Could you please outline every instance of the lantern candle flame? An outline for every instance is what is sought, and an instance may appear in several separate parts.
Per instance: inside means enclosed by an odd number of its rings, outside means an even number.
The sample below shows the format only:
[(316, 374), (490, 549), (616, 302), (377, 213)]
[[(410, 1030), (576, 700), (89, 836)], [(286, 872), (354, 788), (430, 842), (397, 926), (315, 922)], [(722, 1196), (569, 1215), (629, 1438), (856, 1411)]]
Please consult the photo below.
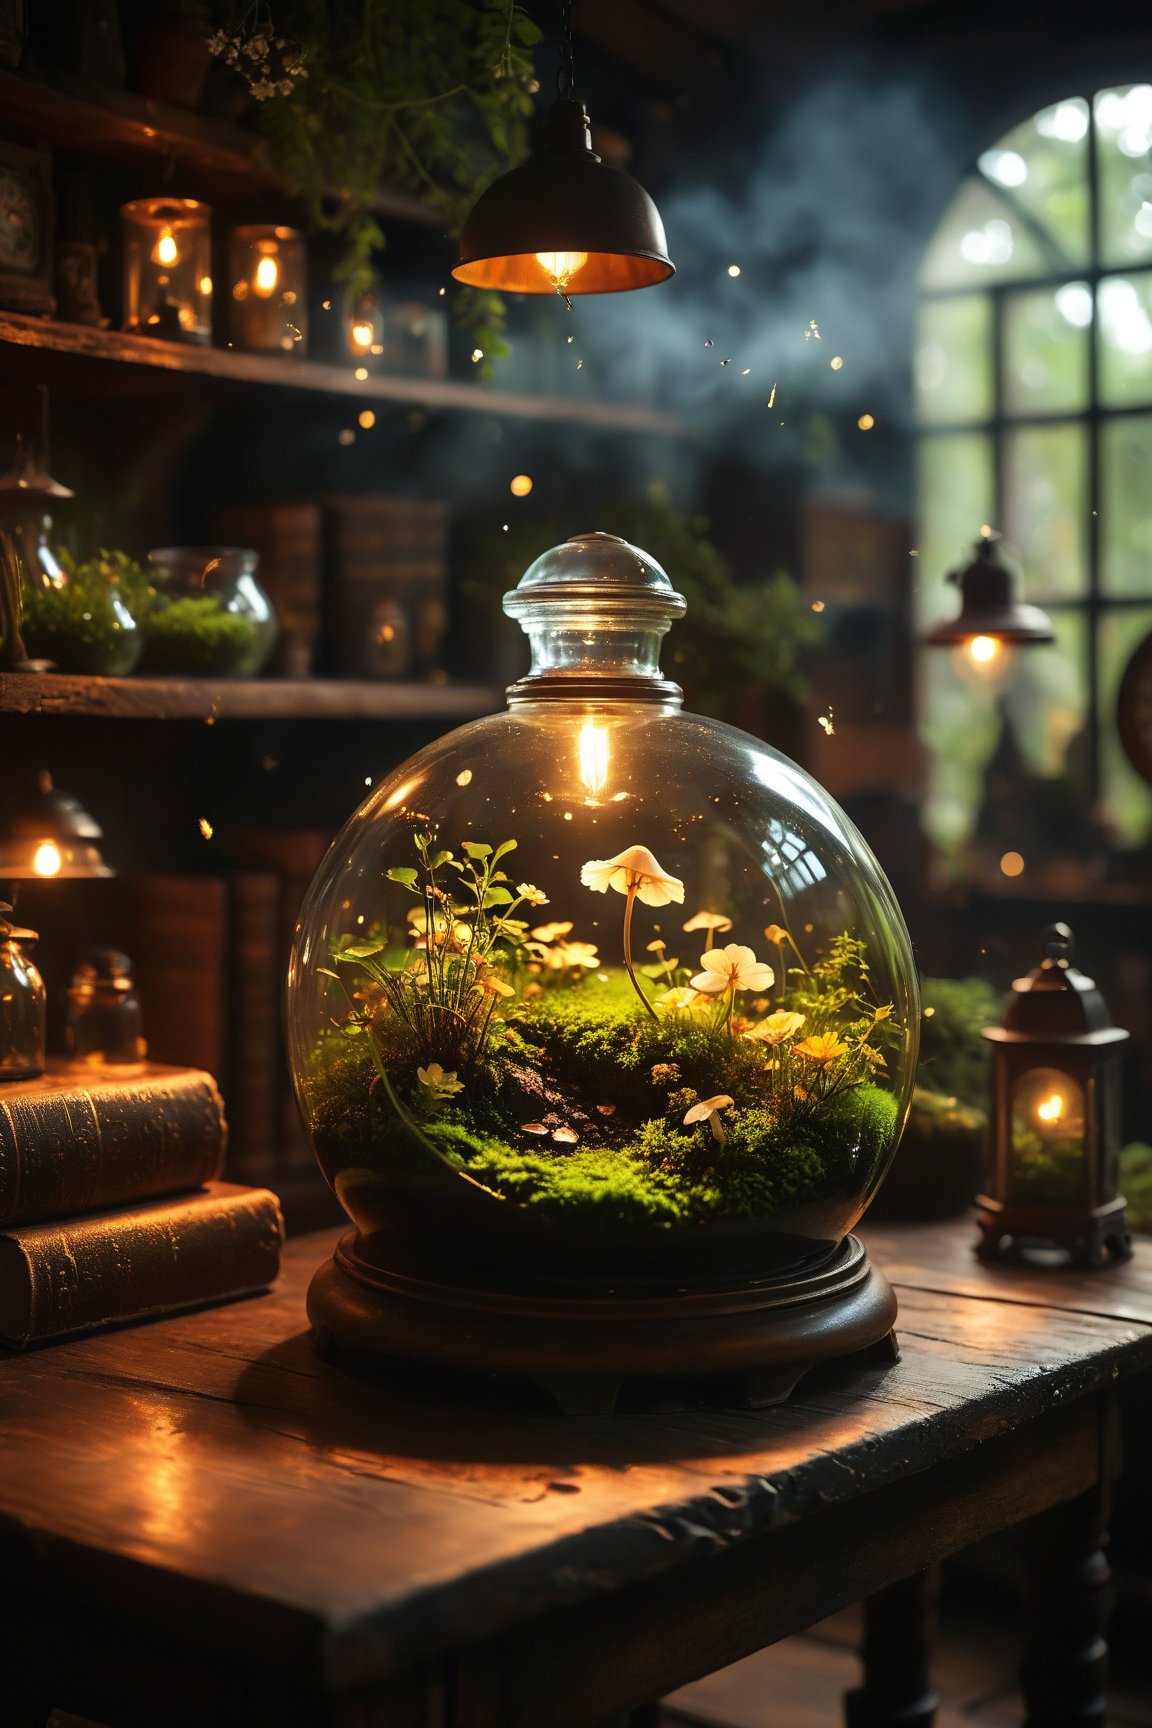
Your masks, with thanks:
[(179, 252), (176, 240), (171, 228), (164, 228), (158, 238), (153, 256), (155, 262), (166, 268), (173, 266), (178, 261)]
[(1059, 1123), (1063, 1118), (1065, 1107), (1065, 1101), (1059, 1093), (1054, 1093), (1037, 1104), (1036, 1113), (1039, 1120), (1044, 1123), (1050, 1125)]
[(33, 857), (32, 866), (37, 875), (43, 877), (51, 877), (58, 874), (62, 865), (62, 858), (58, 847), (52, 841), (45, 841), (37, 849)]
[(599, 794), (607, 784), (609, 761), (609, 743), (606, 729), (590, 720), (583, 725), (578, 737), (579, 777), (590, 794)]

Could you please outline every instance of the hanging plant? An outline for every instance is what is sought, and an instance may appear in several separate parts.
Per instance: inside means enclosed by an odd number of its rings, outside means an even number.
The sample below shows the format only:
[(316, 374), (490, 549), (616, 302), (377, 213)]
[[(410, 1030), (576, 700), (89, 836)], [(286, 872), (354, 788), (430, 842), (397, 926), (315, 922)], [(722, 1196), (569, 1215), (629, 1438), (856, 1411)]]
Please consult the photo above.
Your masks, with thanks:
[[(488, 182), (526, 156), (533, 94), (537, 91), (533, 54), (540, 30), (512, 0), (332, 0), (320, 7), (307, 0), (258, 0), (208, 40), (212, 51), (243, 78), (256, 102), (263, 160), (304, 204), (313, 230), (334, 233), (344, 247), (335, 275), (352, 299), (373, 289), (376, 260), (386, 241), (376, 210), (377, 189), (383, 184), (414, 194), (438, 212), (453, 233)], [(504, 305), (499, 294), (464, 288), (454, 298), (455, 315), (489, 357), (503, 352)]]

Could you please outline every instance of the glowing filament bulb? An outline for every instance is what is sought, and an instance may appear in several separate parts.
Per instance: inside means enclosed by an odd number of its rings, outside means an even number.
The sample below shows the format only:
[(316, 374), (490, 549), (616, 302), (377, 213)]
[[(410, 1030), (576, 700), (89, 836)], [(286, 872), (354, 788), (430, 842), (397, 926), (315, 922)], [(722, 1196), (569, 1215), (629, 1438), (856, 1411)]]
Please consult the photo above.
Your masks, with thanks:
[(609, 743), (607, 730), (590, 720), (583, 725), (578, 738), (579, 774), (582, 783), (591, 794), (602, 792), (607, 782), (609, 762)]
[(1062, 1119), (1064, 1112), (1064, 1100), (1060, 1094), (1052, 1093), (1049, 1097), (1041, 1101), (1036, 1108), (1037, 1118), (1047, 1124), (1056, 1124)]
[(373, 326), (367, 321), (358, 320), (352, 323), (350, 334), (352, 343), (358, 348), (364, 350), (370, 349), (372, 344), (374, 335)]
[(177, 243), (171, 228), (165, 227), (158, 238), (153, 255), (153, 260), (163, 267), (168, 268), (178, 262), (179, 254)]
[(970, 658), (976, 665), (989, 665), (1000, 655), (1001, 645), (998, 639), (985, 635), (979, 635), (970, 639), (967, 644), (967, 651)]
[(57, 846), (50, 841), (45, 841), (37, 848), (32, 861), (32, 867), (36, 874), (43, 877), (53, 877), (60, 871), (62, 864), (61, 854)]
[(279, 276), (279, 268), (277, 260), (274, 256), (266, 254), (261, 256), (257, 264), (253, 281), (254, 292), (264, 297), (270, 296), (276, 288)]
[(563, 251), (561, 252), (539, 252), (535, 255), (537, 262), (549, 277), (554, 288), (558, 293), (566, 290), (574, 276), (588, 263), (588, 252)]

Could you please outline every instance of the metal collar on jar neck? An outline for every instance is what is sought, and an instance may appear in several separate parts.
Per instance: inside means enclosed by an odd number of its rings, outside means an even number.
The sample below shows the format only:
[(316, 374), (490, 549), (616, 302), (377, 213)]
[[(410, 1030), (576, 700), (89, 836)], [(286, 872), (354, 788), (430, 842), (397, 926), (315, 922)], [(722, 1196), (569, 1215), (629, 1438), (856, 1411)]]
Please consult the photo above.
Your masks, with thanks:
[(545, 553), (530, 566), (515, 590), (504, 596), (504, 611), (521, 624), (532, 646), (531, 670), (507, 691), (510, 705), (548, 700), (645, 702), (679, 707), (684, 695), (679, 686), (662, 676), (659, 663), (660, 644), (671, 623), (685, 615), (686, 603), (654, 558), (617, 536), (598, 531), (576, 535)]

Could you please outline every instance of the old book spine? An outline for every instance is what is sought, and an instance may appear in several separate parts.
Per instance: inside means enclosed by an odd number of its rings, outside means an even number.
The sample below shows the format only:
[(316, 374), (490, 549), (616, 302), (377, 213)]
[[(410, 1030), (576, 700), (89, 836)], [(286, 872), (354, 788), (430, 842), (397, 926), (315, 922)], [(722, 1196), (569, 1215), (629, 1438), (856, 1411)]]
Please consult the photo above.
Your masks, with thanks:
[(221, 1172), (227, 1136), (222, 1100), (211, 1075), (201, 1072), (144, 1069), (132, 1076), (89, 1078), (81, 1071), (51, 1071), (44, 1078), (0, 1087), (0, 1224), (23, 1223), (71, 1215), (199, 1187)]
[(239, 873), (230, 878), (232, 925), (228, 956), (232, 972), (230, 998), (234, 1012), (230, 1073), (226, 1088), (231, 1129), (228, 1174), (241, 1182), (267, 1183), (274, 1178), (278, 1159), (280, 1075), (282, 1044), (281, 1004), (284, 968), (280, 965), (280, 881), (274, 874)]
[(221, 1300), (267, 1287), (277, 1276), (284, 1232), (276, 1196), (266, 1191), (215, 1182), (199, 1194), (58, 1223), (35, 1225), (0, 1234), (0, 1342), (19, 1348), (112, 1324), (162, 1314), (192, 1305)]

